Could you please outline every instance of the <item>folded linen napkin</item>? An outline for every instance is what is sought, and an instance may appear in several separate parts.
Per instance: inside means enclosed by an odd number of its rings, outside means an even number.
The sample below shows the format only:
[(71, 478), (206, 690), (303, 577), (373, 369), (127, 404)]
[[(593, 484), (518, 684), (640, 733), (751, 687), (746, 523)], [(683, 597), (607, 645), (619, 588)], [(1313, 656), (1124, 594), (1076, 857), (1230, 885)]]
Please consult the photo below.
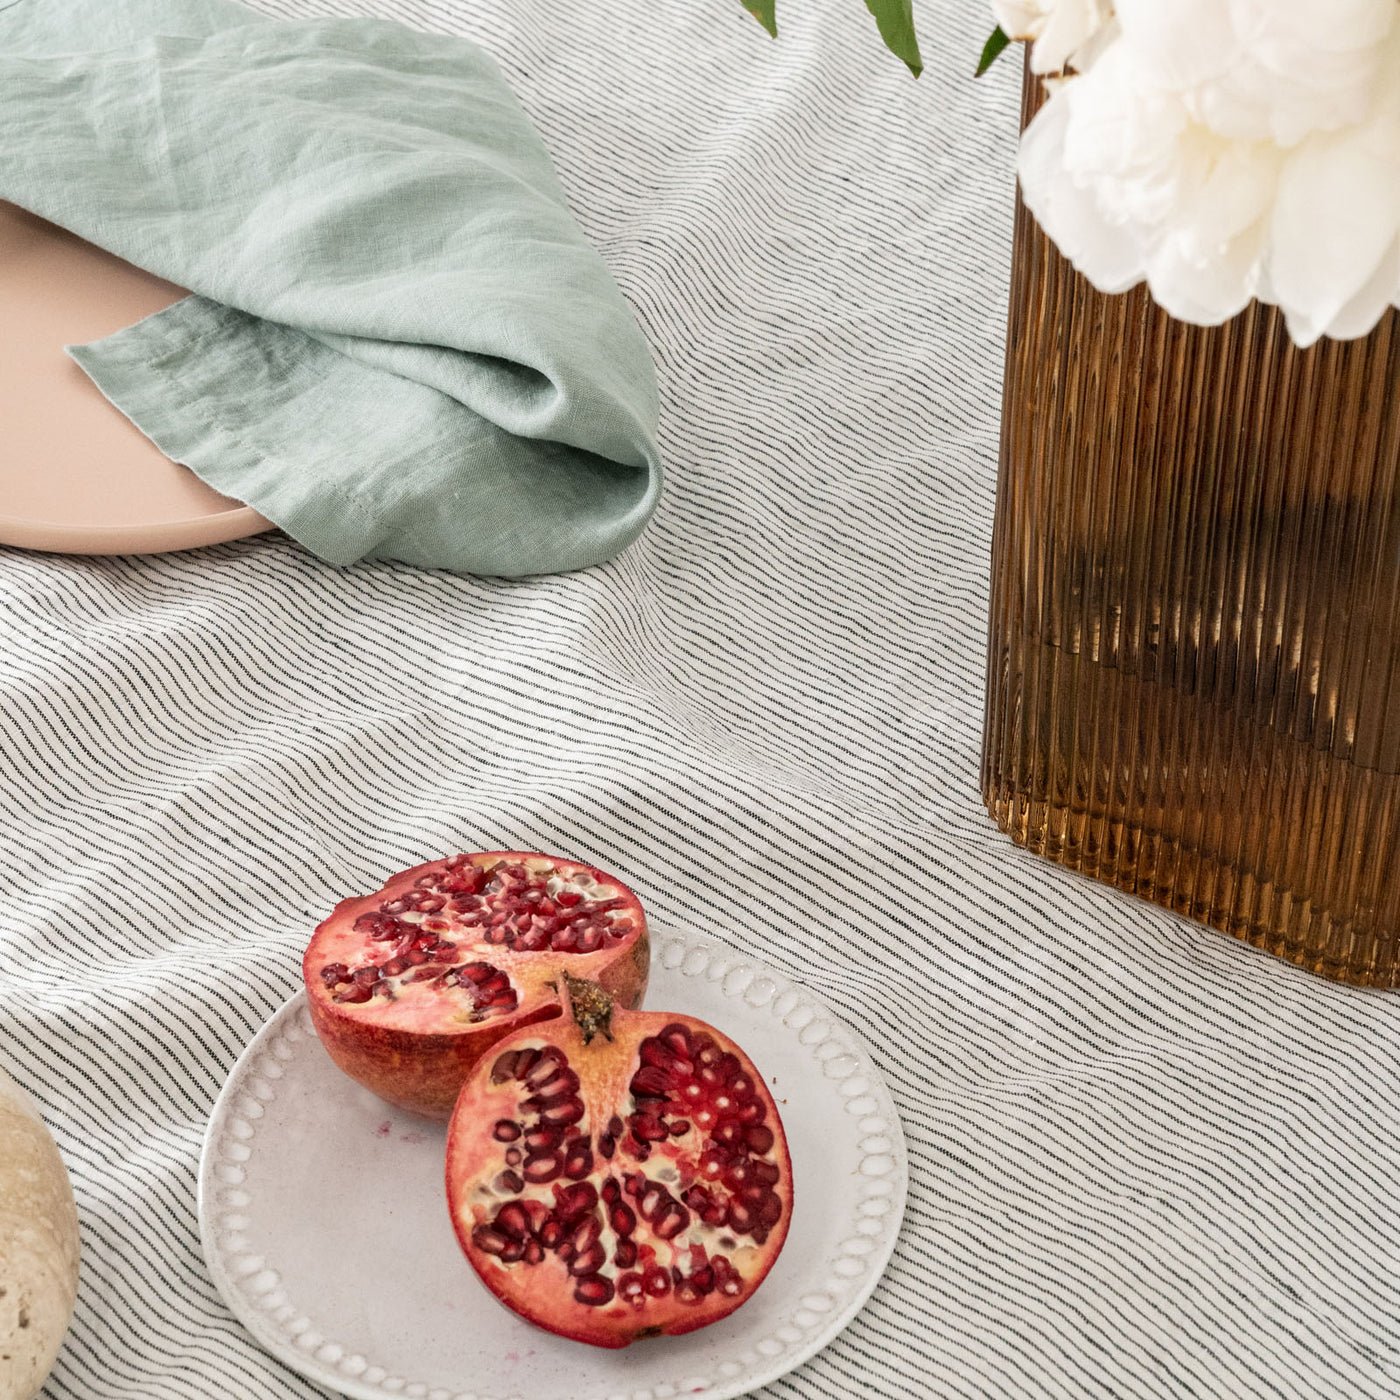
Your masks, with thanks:
[(655, 379), (647, 345), (605, 266), (573, 220), (546, 152), (489, 56), (468, 41), (371, 19), (276, 22), (223, 0), (0, 0), (0, 196), (196, 293), (133, 327), (69, 352), (98, 385), (159, 447), (220, 491), (248, 503), (325, 559), (342, 564), (373, 556), (486, 574), (515, 575), (580, 568), (607, 559), (637, 536), (653, 509), (660, 483)]

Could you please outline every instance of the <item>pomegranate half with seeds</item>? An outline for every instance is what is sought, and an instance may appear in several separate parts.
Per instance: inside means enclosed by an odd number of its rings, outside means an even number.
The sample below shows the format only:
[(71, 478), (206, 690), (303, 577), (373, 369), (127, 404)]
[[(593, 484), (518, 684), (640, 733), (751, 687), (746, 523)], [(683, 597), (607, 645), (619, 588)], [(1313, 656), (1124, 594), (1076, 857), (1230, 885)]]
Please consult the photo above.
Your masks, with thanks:
[(564, 972), (561, 1019), (525, 1029), (497, 1046), (465, 1083), (448, 1131), (446, 1181), (450, 1213), (461, 1246), (484, 1283), (513, 1311), (555, 1334), (613, 1349), (657, 1334), (682, 1334), (720, 1320), (750, 1298), (777, 1259), (787, 1235), (793, 1202), (791, 1163), (776, 1104), (747, 1055), (721, 1032), (700, 1021), (672, 1013), (617, 1010), (604, 988)]
[(304, 955), (303, 970), (312, 1021), (329, 1055), (344, 1072), (392, 1104), (430, 1118), (447, 1119), (467, 1074), (495, 1042), (526, 1025), (560, 1015), (556, 984), (562, 964), (599, 983), (624, 1007), (640, 1005), (649, 972), (649, 941), (644, 915), (636, 897), (617, 879), (585, 864), (535, 853), (491, 852), (456, 855), (395, 874), (375, 895), (343, 901), (317, 929)]

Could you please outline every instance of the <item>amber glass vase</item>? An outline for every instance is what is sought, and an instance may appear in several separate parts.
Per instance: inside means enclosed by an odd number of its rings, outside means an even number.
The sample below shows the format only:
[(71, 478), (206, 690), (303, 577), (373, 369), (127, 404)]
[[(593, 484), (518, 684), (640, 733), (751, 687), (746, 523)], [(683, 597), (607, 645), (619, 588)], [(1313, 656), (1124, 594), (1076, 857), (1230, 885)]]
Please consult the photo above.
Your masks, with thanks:
[[(1375, 987), (1400, 984), (1400, 327), (1391, 311), (1366, 339), (1295, 348), (1277, 311), (1255, 305), (1221, 328), (1200, 328), (1172, 320), (1143, 291), (1102, 296), (1072, 269), (1017, 200), (991, 591), (983, 766), (984, 799), (998, 825), (1029, 850), (1224, 931), (1324, 975)], [(1037, 99), (1028, 82), (1027, 117)]]

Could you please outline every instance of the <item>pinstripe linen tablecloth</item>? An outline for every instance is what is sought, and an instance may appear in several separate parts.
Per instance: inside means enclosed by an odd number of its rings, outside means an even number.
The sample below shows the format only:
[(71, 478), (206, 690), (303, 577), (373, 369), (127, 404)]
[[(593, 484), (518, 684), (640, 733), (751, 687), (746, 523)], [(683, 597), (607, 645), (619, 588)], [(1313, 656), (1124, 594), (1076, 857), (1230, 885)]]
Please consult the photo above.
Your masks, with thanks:
[(205, 1119), (228, 1068), (257, 1027), (295, 987), (306, 932), (340, 894), (373, 888), (385, 872), (454, 848), (545, 847), (595, 860), (633, 882), (660, 923), (693, 925), (818, 987), (867, 1037), (901, 1105), (914, 1171), (904, 1235), (886, 1278), (859, 1320), (823, 1353), (763, 1394), (833, 1397), (1391, 1397), (1400, 1392), (1398, 999), (1338, 988), (1018, 853), (989, 826), (976, 795), (985, 595), (1009, 243), (1017, 76), (1010, 62), (978, 85), (967, 76), (990, 23), (980, 0), (922, 6), (928, 72), (917, 85), (880, 48), (859, 0), (787, 0), (776, 46), (729, 0), (259, 0), (273, 15), (375, 14), (479, 39), (498, 56), (553, 153), (574, 208), (639, 314), (660, 365), (668, 495), (645, 537), (612, 565), (573, 576), (501, 583), (379, 564), (339, 572), (278, 537), (148, 560), (0, 555), (3, 594), (0, 1059), (40, 1101), (69, 1163), (84, 1220), (84, 1278), (74, 1329), (46, 1394), (56, 1400), (286, 1400), (319, 1392), (259, 1352), (215, 1295), (196, 1238), (194, 1170)]

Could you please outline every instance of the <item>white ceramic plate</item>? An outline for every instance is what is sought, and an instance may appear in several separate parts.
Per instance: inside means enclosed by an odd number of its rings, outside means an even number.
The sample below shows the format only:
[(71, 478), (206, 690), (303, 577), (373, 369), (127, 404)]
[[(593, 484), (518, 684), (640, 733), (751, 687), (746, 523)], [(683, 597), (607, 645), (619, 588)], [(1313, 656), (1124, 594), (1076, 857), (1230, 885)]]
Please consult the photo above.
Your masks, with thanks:
[(365, 1400), (406, 1397), (434, 1400), (655, 1400), (673, 1396), (736, 1397), (777, 1378), (817, 1352), (851, 1320), (872, 1292), (896, 1242), (908, 1186), (904, 1141), (892, 1098), (858, 1039), (812, 993), (759, 964), (688, 936), (656, 936), (648, 1009), (675, 1009), (708, 1021), (739, 1042), (767, 1077), (780, 1107), (793, 1161), (795, 1200), (790, 1235), (777, 1263), (757, 1294), (731, 1317), (687, 1336), (655, 1338), (618, 1351), (591, 1348), (535, 1329), (501, 1306), (480, 1283), (460, 1252), (448, 1219), (442, 1178), (445, 1131), (390, 1108), (341, 1074), (321, 1049), (299, 992), (262, 1028), (231, 1072), (210, 1119), (200, 1168), (199, 1215), (205, 1253), (214, 1280), (231, 1308), (267, 1350), (322, 1386)]

